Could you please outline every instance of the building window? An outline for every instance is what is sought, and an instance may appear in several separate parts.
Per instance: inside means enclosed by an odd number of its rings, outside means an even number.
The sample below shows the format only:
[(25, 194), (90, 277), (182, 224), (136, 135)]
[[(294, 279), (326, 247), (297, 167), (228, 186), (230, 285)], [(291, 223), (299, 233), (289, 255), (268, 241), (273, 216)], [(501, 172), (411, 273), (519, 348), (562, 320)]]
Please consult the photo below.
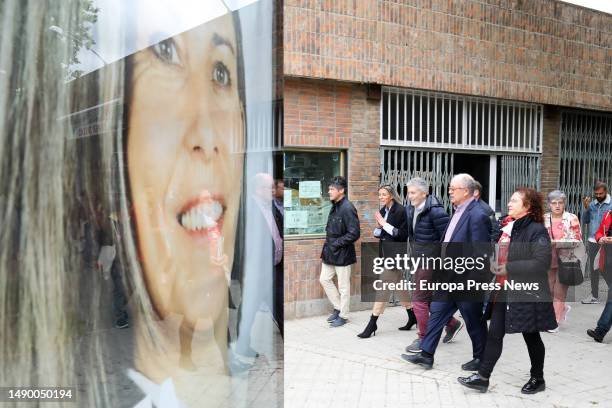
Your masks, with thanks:
[(388, 146), (425, 148), (426, 147), (459, 150), (471, 150), (535, 154), (542, 153), (542, 105), (530, 103), (483, 98), (407, 89), (383, 87), (381, 106), (381, 145)]
[(575, 214), (580, 214), (582, 210), (582, 201), (583, 197), (592, 195), (594, 182), (600, 179), (609, 183), (612, 178), (612, 115), (608, 113), (576, 110), (566, 110), (562, 112), (559, 145), (560, 179), (560, 189), (567, 194), (566, 210)]
[(340, 151), (284, 151), (284, 179), (285, 183), (284, 202), (284, 233), (286, 237), (291, 236), (314, 235), (325, 234), (326, 221), (331, 207), (331, 203), (327, 194), (327, 185), (332, 178), (339, 175), (345, 175), (345, 168), (344, 152)]

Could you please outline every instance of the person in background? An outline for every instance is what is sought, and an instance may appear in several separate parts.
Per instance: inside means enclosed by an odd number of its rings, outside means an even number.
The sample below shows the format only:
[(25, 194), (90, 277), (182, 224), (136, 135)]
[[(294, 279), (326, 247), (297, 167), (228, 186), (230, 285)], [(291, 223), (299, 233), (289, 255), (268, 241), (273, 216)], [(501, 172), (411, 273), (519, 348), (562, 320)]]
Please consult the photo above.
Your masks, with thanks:
[(583, 197), (583, 210), (581, 219), (583, 224), (588, 224), (588, 239), (587, 244), (588, 266), (588, 271), (591, 281), (591, 295), (581, 301), (584, 304), (599, 304), (599, 274), (594, 272), (597, 270), (594, 264), (595, 257), (600, 247), (595, 239), (595, 235), (602, 221), (603, 215), (608, 211), (612, 210), (612, 201), (607, 184), (602, 181), (597, 181), (593, 188), (595, 200), (594, 202), (591, 197)]
[[(492, 293), (485, 316), (490, 315), (490, 321), (483, 358), (475, 373), (468, 377), (459, 377), (458, 382), (464, 386), (483, 392), (487, 391), (491, 374), (502, 353), (504, 334), (509, 333), (522, 333), (531, 362), (530, 379), (521, 389), (522, 394), (533, 394), (545, 390), (544, 370), (545, 347), (540, 335), (541, 331), (550, 330), (557, 326), (547, 283), (547, 272), (550, 266), (551, 254), (550, 238), (543, 224), (543, 202), (541, 194), (530, 188), (519, 188), (514, 192), (508, 204), (508, 215), (513, 218), (504, 226), (499, 242), (499, 254), (496, 263), (491, 263), (491, 268), (501, 289)], [(505, 289), (505, 281), (538, 284), (538, 289), (531, 291)]]
[[(284, 265), (282, 253), (280, 261), (274, 264), (273, 295), (273, 314), (280, 330), (281, 336), (284, 336)], [(277, 228), (282, 243), (284, 239), (284, 181), (281, 179), (275, 179), (274, 197), (272, 201), (272, 211)]]
[[(389, 258), (395, 257), (398, 253), (399, 243), (405, 243), (407, 238), (407, 225), (405, 209), (401, 204), (401, 200), (397, 195), (396, 191), (389, 185), (382, 185), (378, 191), (378, 195), (381, 206), (380, 210), (376, 212), (375, 217), (377, 225), (373, 232), (374, 236), (379, 239), (379, 256)], [(377, 300), (374, 304), (371, 317), (364, 331), (356, 336), (362, 338), (367, 338), (376, 333), (378, 317), (384, 312), (390, 294), (387, 290), (377, 293)], [(386, 269), (380, 278), (385, 282), (400, 282), (402, 278), (402, 271), (395, 269)], [(400, 302), (406, 309), (409, 317), (408, 326), (414, 316), (408, 297), (408, 291), (398, 291)], [(402, 249), (405, 249), (405, 245), (401, 245)]]
[[(413, 257), (436, 257), (440, 255), (440, 248), (439, 243), (443, 236), (449, 222), (449, 217), (439, 200), (434, 196), (429, 194), (429, 183), (419, 176), (410, 180), (407, 185), (409, 204), (406, 208), (408, 227), (409, 250)], [(421, 352), (421, 342), (425, 335), (429, 319), (430, 305), (432, 298), (432, 291), (420, 289), (421, 282), (431, 281), (433, 272), (431, 269), (419, 268), (413, 275), (413, 281), (417, 284), (413, 294), (413, 308), (418, 329), (418, 337), (406, 348), (406, 352), (417, 353)], [(453, 340), (464, 325), (462, 321), (451, 317), (445, 326), (446, 333), (442, 341), (447, 344)]]
[(500, 224), (497, 219), (495, 212), (482, 198), (482, 192), (483, 188), (481, 182), (475, 181), (474, 199), (479, 202), (483, 209), (485, 213), (491, 220), (491, 228), (490, 232), (491, 242), (498, 242), (501, 232), (500, 231)]
[(275, 182), (274, 198), (273, 203), (276, 209), (280, 214), (282, 218), (284, 215), (284, 181), (281, 179), (276, 179)]
[(272, 176), (267, 173), (258, 173), (252, 178), (253, 193), (247, 202), (247, 207), (251, 210), (253, 223), (255, 229), (262, 232), (262, 238), (267, 240), (262, 247), (272, 260), (273, 269), (253, 268), (250, 272), (256, 276), (249, 277), (251, 282), (258, 282), (257, 286), (252, 286), (245, 297), (239, 309), (239, 337), (236, 348), (239, 355), (247, 357), (257, 357), (258, 353), (251, 347), (251, 330), (254, 325), (256, 315), (262, 304), (266, 305), (282, 336), (283, 329), (282, 286), (283, 264), (283, 244), (282, 221), (273, 203), (275, 186)]
[(119, 239), (118, 224), (118, 219), (117, 215), (113, 213), (105, 220), (101, 206), (96, 209), (99, 227), (98, 236), (99, 240), (98, 245), (100, 249), (96, 266), (98, 271), (102, 273), (105, 280), (110, 277), (112, 282), (112, 308), (115, 328), (122, 329), (129, 327), (127, 307), (127, 299), (121, 271), (121, 264), (116, 257), (117, 253), (116, 248)]
[(601, 247), (601, 253), (599, 261), (599, 268), (608, 286), (608, 294), (606, 304), (598, 321), (595, 329), (588, 329), (587, 334), (597, 342), (602, 342), (605, 336), (609, 331), (612, 326), (612, 211), (608, 211), (603, 218), (599, 228), (595, 236), (596, 241)]
[[(582, 241), (580, 222), (577, 216), (571, 213), (565, 211), (565, 206), (567, 197), (562, 191), (556, 190), (548, 193), (548, 204), (550, 208), (550, 212), (544, 214), (544, 225), (549, 233), (553, 249), (552, 253), (551, 266), (549, 273), (549, 285), (551, 293), (553, 297), (553, 303), (557, 324), (567, 321), (567, 317), (571, 307), (565, 304), (565, 300), (567, 296), (568, 286), (560, 282), (558, 274), (559, 270), (558, 260), (569, 261), (578, 258), (581, 262), (581, 266), (585, 267), (586, 255)], [(550, 332), (556, 332), (560, 329), (558, 325), (557, 328), (550, 330)]]
[[(360, 226), (357, 211), (352, 203), (346, 198), (347, 186), (346, 178), (337, 175), (331, 181), (328, 187), (328, 192), (332, 205), (326, 227), (326, 237), (321, 254), (322, 264), (320, 282), (334, 308), (333, 312), (327, 319), (331, 327), (338, 327), (344, 325), (348, 320), (350, 297), (350, 281), (351, 265), (356, 263), (355, 242), (360, 238)], [(335, 275), (338, 280), (338, 288), (332, 283)]]

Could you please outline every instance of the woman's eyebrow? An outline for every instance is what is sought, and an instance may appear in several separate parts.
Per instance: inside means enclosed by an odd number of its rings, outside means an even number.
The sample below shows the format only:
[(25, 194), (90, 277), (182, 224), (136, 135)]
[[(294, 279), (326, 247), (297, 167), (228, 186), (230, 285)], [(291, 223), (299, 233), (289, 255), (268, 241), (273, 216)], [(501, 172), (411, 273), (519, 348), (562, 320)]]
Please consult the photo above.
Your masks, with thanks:
[(234, 55), (236, 53), (235, 52), (234, 48), (231, 43), (228, 39), (216, 33), (214, 33), (212, 39), (212, 44), (215, 46), (219, 46), (223, 45), (227, 46), (231, 50)]

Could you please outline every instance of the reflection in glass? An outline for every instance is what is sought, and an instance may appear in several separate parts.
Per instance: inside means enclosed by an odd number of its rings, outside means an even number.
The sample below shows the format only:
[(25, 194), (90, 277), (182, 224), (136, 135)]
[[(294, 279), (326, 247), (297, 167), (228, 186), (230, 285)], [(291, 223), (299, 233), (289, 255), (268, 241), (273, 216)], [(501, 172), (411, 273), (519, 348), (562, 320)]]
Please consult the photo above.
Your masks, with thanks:
[[(92, 28), (77, 25), (91, 1), (68, 1), (57, 7), (26, 1), (2, 3), (2, 21), (15, 18), (15, 25), (4, 25), (1, 32), (14, 43), (0, 48), (0, 150), (1, 211), (0, 254), (0, 385), (52, 385), (77, 387), (78, 406), (158, 406), (164, 401), (171, 406), (244, 406), (256, 396), (266, 394), (273, 407), (282, 403), (282, 314), (277, 307), (278, 272), (282, 275), (281, 239), (266, 217), (270, 214), (248, 200), (257, 189), (252, 175), (271, 170), (272, 134), (255, 134), (250, 122), (272, 119), (273, 84), (272, 71), (272, 1), (261, 1), (160, 42), (67, 83), (81, 42), (68, 40)], [(252, 59), (249, 40), (243, 40), (243, 34), (258, 39), (259, 60)], [(252, 154), (249, 139), (258, 139), (257, 154)], [(265, 232), (256, 227), (259, 219), (272, 229)], [(260, 375), (273, 378), (264, 390)], [(62, 27), (62, 36), (45, 27)]]

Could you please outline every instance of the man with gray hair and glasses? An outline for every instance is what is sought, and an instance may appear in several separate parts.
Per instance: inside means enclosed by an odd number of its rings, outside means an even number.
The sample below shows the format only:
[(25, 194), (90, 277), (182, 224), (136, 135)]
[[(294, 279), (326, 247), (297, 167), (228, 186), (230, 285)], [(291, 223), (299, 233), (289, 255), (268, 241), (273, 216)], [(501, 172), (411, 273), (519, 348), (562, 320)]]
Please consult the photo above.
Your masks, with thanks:
[[(466, 286), (469, 279), (482, 283), (490, 281), (490, 274), (487, 260), (490, 247), (490, 220), (483, 210), (481, 205), (474, 200), (475, 180), (468, 174), (462, 173), (452, 177), (448, 192), (455, 211), (442, 237), (442, 258), (455, 260), (472, 258), (485, 260), (483, 268), (471, 267), (463, 269), (434, 271), (434, 281)], [(413, 355), (402, 354), (402, 358), (409, 362), (429, 369), (433, 367), (435, 353), (444, 327), (458, 309), (465, 321), (472, 344), (472, 360), (462, 365), (462, 370), (473, 371), (478, 369), (483, 355), (487, 333), (486, 323), (483, 319), (483, 292), (476, 290), (451, 290), (439, 289), (434, 291), (430, 308), (430, 316), (425, 336), (421, 342), (421, 352)]]
[[(429, 184), (424, 178), (414, 177), (407, 184), (407, 188), (409, 203), (406, 207), (406, 212), (408, 224), (408, 238), (411, 257), (440, 257), (440, 242), (449, 223), (449, 217), (438, 198), (429, 194)], [(429, 319), (430, 305), (432, 298), (432, 291), (420, 289), (422, 283), (426, 284), (432, 279), (433, 269), (420, 268), (414, 271), (412, 279), (416, 286), (413, 292), (413, 308), (414, 320), (417, 324), (418, 336), (405, 350), (411, 353), (421, 353), (421, 341), (425, 336)], [(442, 343), (449, 343), (454, 339), (463, 326), (463, 322), (451, 316), (446, 325), (446, 333)]]
[(594, 259), (600, 247), (595, 240), (595, 235), (602, 221), (604, 215), (608, 211), (612, 210), (612, 201), (609, 193), (607, 184), (602, 181), (597, 181), (594, 186), (594, 193), (595, 201), (590, 197), (584, 197), (583, 202), (582, 223), (589, 225), (588, 229), (587, 252), (588, 257), (587, 266), (591, 281), (591, 295), (581, 301), (584, 304), (599, 304), (599, 273), (596, 272), (598, 266), (594, 266)]

